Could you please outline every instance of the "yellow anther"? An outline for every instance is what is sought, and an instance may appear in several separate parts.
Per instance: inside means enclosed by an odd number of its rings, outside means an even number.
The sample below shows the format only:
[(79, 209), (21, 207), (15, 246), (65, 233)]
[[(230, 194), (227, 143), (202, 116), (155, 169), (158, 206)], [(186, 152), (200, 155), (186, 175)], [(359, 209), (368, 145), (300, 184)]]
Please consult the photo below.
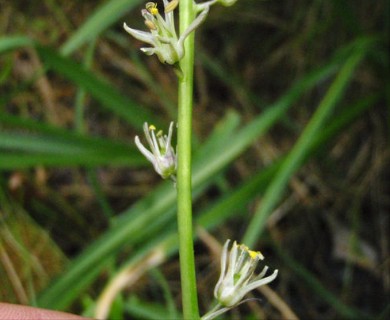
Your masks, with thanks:
[(150, 131), (152, 131), (156, 130), (156, 127), (154, 125), (150, 125), (149, 128)]
[(169, 2), (165, 8), (164, 12), (167, 13), (168, 13), (174, 10), (177, 6), (179, 2), (179, 0), (173, 0)]
[(260, 253), (256, 251), (248, 250), (248, 253), (251, 258), (251, 259), (255, 259)]
[(160, 129), (156, 135), (158, 137), (162, 137), (163, 135), (163, 131), (161, 130)]
[(149, 20), (145, 20), (145, 25), (151, 30), (157, 30), (157, 26), (151, 21)]
[(151, 2), (146, 3), (146, 6), (145, 6), (148, 11), (153, 15), (157, 15), (159, 12), (158, 13), (157, 3)]
[(256, 259), (258, 256), (260, 260), (264, 259), (263, 255), (260, 253), (262, 252), (250, 250), (246, 245), (242, 244), (239, 245), (241, 246), (239, 246), (241, 250), (246, 251), (251, 259)]

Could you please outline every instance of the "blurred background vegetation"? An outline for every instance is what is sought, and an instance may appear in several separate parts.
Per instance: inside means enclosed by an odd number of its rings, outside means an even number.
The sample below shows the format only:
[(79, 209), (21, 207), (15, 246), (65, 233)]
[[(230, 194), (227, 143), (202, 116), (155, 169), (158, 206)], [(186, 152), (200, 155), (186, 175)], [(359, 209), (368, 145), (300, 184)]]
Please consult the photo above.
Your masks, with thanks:
[[(253, 248), (262, 250), (271, 269), (279, 269), (278, 279), (252, 296), (262, 299), (243, 304), (227, 315), (225, 319), (348, 319), (365, 318), (384, 319), (389, 317), (390, 264), (389, 255), (389, 124), (389, 1), (317, 0), (268, 1), (240, 0), (231, 8), (215, 6), (197, 34), (194, 110), (194, 211), (197, 230), (196, 251), (200, 307), (203, 312), (208, 310), (219, 271), (219, 244), (228, 238), (241, 240), (250, 226)], [(112, 319), (159, 319), (180, 317), (180, 291), (175, 219), (175, 192), (170, 182), (162, 182), (134, 147), (133, 136), (141, 134), (144, 120), (166, 130), (170, 121), (176, 119), (176, 79), (171, 67), (160, 64), (156, 57), (146, 57), (138, 50), (143, 44), (129, 37), (122, 28), (123, 22), (140, 29), (144, 28), (140, 10), (144, 5), (142, 0), (72, 1), (50, 0), (36, 1), (0, 1), (0, 300), (62, 310), (93, 316), (96, 309), (110, 309)]]

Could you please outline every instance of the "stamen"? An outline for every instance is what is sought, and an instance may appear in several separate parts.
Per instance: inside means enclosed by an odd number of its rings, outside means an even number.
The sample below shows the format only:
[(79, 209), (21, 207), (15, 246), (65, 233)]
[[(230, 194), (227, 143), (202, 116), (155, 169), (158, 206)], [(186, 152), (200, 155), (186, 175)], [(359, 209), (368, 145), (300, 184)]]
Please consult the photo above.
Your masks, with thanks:
[(254, 259), (258, 257), (262, 260), (263, 259), (263, 255), (258, 251), (256, 251), (248, 250), (248, 253), (252, 260), (253, 259)]
[(151, 30), (157, 30), (157, 26), (151, 21), (150, 20), (146, 20), (144, 21), (146, 26)]
[(167, 13), (168, 13), (174, 10), (177, 6), (179, 2), (179, 0), (173, 0), (169, 2), (165, 8), (164, 12)]
[(156, 130), (156, 127), (154, 125), (150, 125), (149, 128), (150, 131), (152, 131)]
[(159, 12), (157, 7), (157, 3), (151, 2), (147, 2), (145, 8), (153, 15), (157, 15)]

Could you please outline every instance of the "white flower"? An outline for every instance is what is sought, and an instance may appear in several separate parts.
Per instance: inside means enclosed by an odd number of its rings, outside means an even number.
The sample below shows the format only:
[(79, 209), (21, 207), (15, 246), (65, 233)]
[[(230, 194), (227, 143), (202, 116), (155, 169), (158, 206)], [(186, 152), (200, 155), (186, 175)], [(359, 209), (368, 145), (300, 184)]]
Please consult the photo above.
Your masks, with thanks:
[(145, 121), (144, 128), (145, 136), (148, 142), (151, 152), (143, 146), (138, 136), (135, 137), (135, 142), (138, 148), (141, 152), (153, 165), (155, 170), (163, 179), (170, 178), (174, 181), (176, 181), (176, 177), (177, 161), (176, 155), (171, 143), (174, 122), (171, 122), (169, 128), (168, 136), (163, 134), (161, 130), (155, 134), (156, 128), (152, 125), (148, 126), (148, 125)]
[(259, 275), (253, 275), (259, 261), (264, 259), (263, 255), (259, 252), (249, 250), (245, 245), (239, 245), (235, 242), (234, 242), (228, 258), (228, 248), (230, 240), (227, 240), (223, 248), (223, 251), (221, 259), (221, 274), (214, 291), (214, 295), (218, 301), (220, 303), (224, 306), (230, 307), (235, 305), (240, 302), (245, 295), (252, 290), (260, 286), (270, 282), (276, 278), (278, 272), (276, 269), (270, 276), (264, 277), (268, 269), (266, 265)]
[(184, 41), (190, 33), (196, 29), (205, 19), (209, 10), (209, 6), (204, 7), (199, 13), (184, 33), (178, 37), (175, 30), (174, 11), (180, 0), (163, 0), (164, 6), (164, 18), (161, 16), (157, 7), (157, 3), (151, 2), (146, 3), (145, 8), (141, 12), (145, 20), (145, 24), (148, 28), (149, 32), (142, 31), (130, 28), (124, 22), (124, 29), (135, 38), (151, 45), (153, 47), (141, 48), (141, 49), (145, 54), (150, 55), (156, 54), (161, 62), (170, 64), (172, 65), (179, 61), (184, 55)]
[(218, 281), (215, 287), (214, 295), (218, 302), (218, 303), (212, 310), (202, 317), (202, 320), (208, 320), (212, 319), (238, 305), (245, 295), (249, 292), (258, 287), (266, 284), (274, 280), (277, 276), (279, 270), (275, 270), (271, 275), (264, 277), (269, 267), (265, 266), (259, 274), (255, 276), (255, 270), (259, 261), (264, 259), (263, 255), (259, 252), (249, 250), (245, 245), (238, 245), (235, 241), (233, 244), (229, 254), (228, 249), (230, 240), (227, 240), (224, 245), (221, 260), (221, 273)]

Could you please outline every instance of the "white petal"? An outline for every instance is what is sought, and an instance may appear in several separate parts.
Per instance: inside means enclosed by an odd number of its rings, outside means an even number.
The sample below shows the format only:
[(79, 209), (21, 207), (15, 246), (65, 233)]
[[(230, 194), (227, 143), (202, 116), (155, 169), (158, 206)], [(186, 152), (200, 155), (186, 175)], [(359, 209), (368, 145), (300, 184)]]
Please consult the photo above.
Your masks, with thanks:
[(193, 21), (180, 37), (178, 41), (178, 46), (182, 47), (184, 42), (184, 41), (189, 34), (193, 31), (202, 23), (203, 23), (206, 18), (209, 11), (209, 6), (207, 6)]
[(156, 157), (161, 157), (161, 154), (158, 142), (157, 141), (154, 130), (152, 130), (151, 133), (152, 140), (153, 142), (153, 146), (152, 151)]
[(214, 291), (214, 295), (217, 299), (218, 290), (225, 276), (226, 267), (227, 263), (228, 248), (229, 242), (230, 244), (230, 239), (228, 239), (225, 243), (222, 251), (221, 260), (221, 271), (219, 279), (215, 287)]
[(246, 286), (241, 289), (240, 288), (239, 294), (243, 296), (247, 293), (251, 291), (256, 288), (269, 283), (274, 280), (277, 276), (278, 272), (278, 270), (276, 270), (269, 276), (253, 282)]
[(171, 146), (171, 141), (173, 130), (173, 124), (174, 126), (173, 120), (170, 124), (169, 128), (168, 137), (167, 136), (166, 140), (165, 148), (167, 151), (170, 150)]
[(141, 41), (149, 44), (154, 45), (155, 41), (154, 40), (154, 36), (149, 32), (142, 31), (131, 28), (126, 25), (126, 23), (124, 23), (123, 26), (126, 31), (135, 38)]
[[(177, 36), (174, 21), (174, 10), (172, 10), (167, 13), (165, 13), (165, 18), (166, 24), (168, 28), (176, 40), (177, 38)], [(164, 7), (166, 7), (165, 4)]]
[(229, 259), (229, 264), (227, 273), (225, 278), (232, 283), (231, 284), (232, 286), (234, 283), (234, 275), (236, 270), (237, 254), (237, 250), (238, 246), (235, 240), (234, 242), (231, 249)]
[(143, 146), (143, 145), (140, 141), (138, 136), (136, 136), (135, 139), (135, 143), (138, 148), (143, 155), (152, 163), (154, 164), (155, 162), (155, 158), (153, 154)]
[(145, 53), (145, 54), (150, 56), (156, 53), (157, 50), (154, 48), (141, 48), (140, 50)]
[(260, 279), (263, 278), (266, 273), (268, 269), (268, 266), (265, 266), (258, 276), (256, 276), (256, 279)]

